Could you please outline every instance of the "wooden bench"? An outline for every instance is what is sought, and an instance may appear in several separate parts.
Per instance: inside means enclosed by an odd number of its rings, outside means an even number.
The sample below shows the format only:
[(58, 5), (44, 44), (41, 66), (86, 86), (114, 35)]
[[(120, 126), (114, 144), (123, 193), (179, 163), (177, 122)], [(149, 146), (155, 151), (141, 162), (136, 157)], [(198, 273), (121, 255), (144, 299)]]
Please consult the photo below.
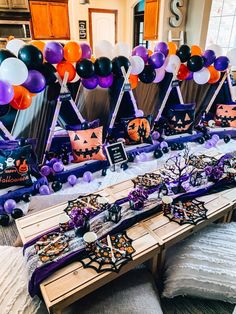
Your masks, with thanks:
[[(153, 274), (157, 274), (157, 264), (161, 262), (165, 253), (165, 249), (185, 238), (194, 232), (221, 218), (226, 222), (230, 220), (232, 211), (235, 207), (236, 195), (236, 188), (222, 192), (205, 196), (197, 199), (205, 201), (208, 210), (207, 219), (196, 225), (192, 225), (186, 224), (182, 226), (174, 222), (170, 222), (168, 218), (159, 213), (145, 220), (140, 222), (127, 230), (127, 234), (134, 240), (133, 244), (136, 251), (132, 260), (124, 266), (119, 273), (108, 272), (98, 273), (92, 269), (84, 269), (80, 262), (75, 262), (59, 270), (42, 282), (40, 287), (44, 300), (49, 312), (57, 313), (77, 300), (88, 294), (142, 263), (149, 260), (150, 262)], [(66, 203), (46, 209), (19, 219), (16, 222), (21, 238), (24, 243), (38, 235), (58, 226), (59, 217), (66, 206)], [(106, 196), (110, 202), (128, 195), (129, 190), (133, 187), (131, 180), (115, 185), (98, 192), (101, 195)]]

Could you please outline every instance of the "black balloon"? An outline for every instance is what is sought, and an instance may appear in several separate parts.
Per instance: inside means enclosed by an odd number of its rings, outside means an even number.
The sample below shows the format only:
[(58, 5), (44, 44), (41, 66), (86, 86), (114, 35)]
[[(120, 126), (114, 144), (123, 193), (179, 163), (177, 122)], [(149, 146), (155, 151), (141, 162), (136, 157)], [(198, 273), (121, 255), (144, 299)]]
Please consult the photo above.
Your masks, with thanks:
[(48, 85), (50, 85), (56, 82), (57, 80), (56, 74), (55, 76), (56, 71), (55, 67), (51, 64), (46, 62), (47, 63), (42, 64), (40, 68), (37, 70), (42, 73), (45, 78), (47, 86)]
[(76, 70), (78, 75), (82, 78), (89, 78), (93, 76), (94, 76), (95, 72), (95, 67), (91, 60), (86, 59), (84, 59), (76, 63)]
[(149, 83), (153, 82), (156, 76), (155, 68), (154, 70), (153, 67), (149, 65), (145, 65), (145, 66), (144, 70), (140, 73), (138, 77), (139, 77), (140, 81), (144, 83)]
[(203, 57), (196, 55), (195, 55), (191, 57), (190, 58), (187, 62), (187, 66), (188, 68), (191, 72), (195, 72), (199, 71), (203, 68), (204, 64), (204, 60)]
[(0, 226), (7, 226), (9, 224), (10, 220), (10, 219), (8, 215), (3, 213), (4, 214), (0, 214)]
[(124, 67), (125, 71), (127, 72), (128, 69), (131, 64), (130, 63), (129, 59), (124, 56), (117, 56), (119, 57), (115, 57), (112, 61), (113, 73), (118, 76), (121, 76), (122, 74), (121, 67)]
[(188, 61), (191, 55), (191, 51), (189, 46), (187, 45), (181, 45), (179, 49), (177, 50), (176, 55), (180, 58), (181, 62), (185, 62)]
[(0, 117), (2, 117), (6, 115), (9, 111), (10, 109), (10, 105), (8, 104), (6, 105), (0, 105)]
[(94, 64), (95, 68), (95, 72), (98, 76), (105, 77), (111, 74), (112, 70), (112, 63), (110, 59), (106, 57), (101, 57), (97, 59), (96, 60)]
[(58, 181), (54, 181), (51, 186), (54, 192), (56, 192), (60, 190), (61, 190), (62, 186), (62, 183)]
[(0, 52), (0, 66), (2, 62), (6, 59), (12, 57), (16, 57), (12, 52), (6, 49), (1, 49)]
[(22, 200), (25, 202), (30, 202), (31, 198), (31, 194), (29, 193), (24, 193), (22, 196)]
[(43, 55), (41, 51), (36, 47), (32, 45), (25, 45), (19, 50), (18, 54), (18, 58), (24, 62), (29, 69), (37, 69), (41, 67), (43, 62)]
[(19, 208), (14, 208), (11, 214), (12, 218), (17, 219), (23, 216), (23, 211)]

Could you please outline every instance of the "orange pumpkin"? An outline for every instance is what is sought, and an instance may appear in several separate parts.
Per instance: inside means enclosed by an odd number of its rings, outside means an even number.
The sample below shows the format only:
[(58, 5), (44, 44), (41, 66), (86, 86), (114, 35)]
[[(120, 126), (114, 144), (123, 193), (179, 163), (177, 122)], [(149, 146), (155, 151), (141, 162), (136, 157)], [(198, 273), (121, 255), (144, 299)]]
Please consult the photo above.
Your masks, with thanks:
[(236, 128), (236, 105), (231, 104), (219, 104), (217, 107), (215, 119), (216, 123), (216, 125), (224, 126), (225, 127), (227, 126)]
[(22, 173), (27, 173), (28, 171), (28, 166), (25, 159), (24, 161), (23, 159), (23, 163), (19, 166), (19, 172)]
[(142, 143), (146, 142), (149, 139), (151, 130), (150, 124), (147, 118), (143, 117), (139, 117), (141, 118), (135, 118), (129, 121), (127, 125), (127, 133), (130, 140), (135, 142)]
[(74, 160), (74, 162), (79, 162), (89, 160), (105, 160), (106, 158), (103, 153), (102, 144), (102, 137), (103, 127), (99, 127), (97, 128), (84, 130), (72, 131), (68, 131), (70, 138), (72, 149)]

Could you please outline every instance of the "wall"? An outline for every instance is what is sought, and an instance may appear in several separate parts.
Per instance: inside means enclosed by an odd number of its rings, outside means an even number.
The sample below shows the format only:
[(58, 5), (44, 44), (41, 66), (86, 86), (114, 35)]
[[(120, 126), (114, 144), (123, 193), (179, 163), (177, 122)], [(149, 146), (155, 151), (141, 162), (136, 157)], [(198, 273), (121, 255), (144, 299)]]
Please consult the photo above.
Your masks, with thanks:
[(118, 10), (118, 23), (117, 27), (118, 35), (118, 42), (124, 41), (125, 33), (125, 10), (126, 0), (90, 0), (90, 4), (83, 5), (79, 3), (79, 0), (69, 0), (68, 4), (69, 6), (70, 27), (71, 35), (71, 40), (79, 41), (79, 35), (78, 20), (87, 20), (87, 33), (88, 37), (87, 41), (89, 42), (89, 33), (88, 26), (89, 20), (88, 13), (88, 9), (91, 8), (107, 9)]
[(186, 31), (187, 33), (187, 43), (190, 45), (194, 45), (192, 44), (198, 45), (203, 49), (205, 49), (205, 44), (207, 35), (209, 19), (210, 15), (212, 0), (189, 0), (189, 4), (188, 8), (187, 17)]

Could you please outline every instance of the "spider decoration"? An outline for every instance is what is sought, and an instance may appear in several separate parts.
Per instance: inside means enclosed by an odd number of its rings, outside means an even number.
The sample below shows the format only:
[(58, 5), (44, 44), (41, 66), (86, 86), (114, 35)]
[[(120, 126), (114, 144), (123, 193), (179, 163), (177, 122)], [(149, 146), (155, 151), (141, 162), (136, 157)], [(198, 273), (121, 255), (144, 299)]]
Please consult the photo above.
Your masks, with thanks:
[(205, 202), (200, 201), (195, 199), (191, 200), (182, 202), (181, 201), (172, 203), (169, 210), (164, 210), (166, 211), (162, 214), (167, 217), (168, 217), (170, 221), (173, 221), (180, 224), (180, 225), (187, 224), (193, 224), (195, 225), (201, 221), (207, 219), (207, 210), (205, 207)]
[(68, 215), (70, 216), (71, 211), (74, 209), (79, 208), (83, 209), (84, 208), (90, 208), (92, 211), (94, 215), (98, 213), (108, 209), (111, 205), (107, 202), (105, 198), (98, 194), (90, 194), (86, 196), (80, 196), (76, 199), (74, 200), (68, 201), (68, 205), (64, 210), (67, 214)]
[(126, 232), (122, 232), (124, 233), (119, 233), (110, 237), (111, 238), (112, 250), (113, 254), (112, 254), (106, 238), (97, 243), (95, 250), (90, 252), (87, 258), (80, 260), (84, 268), (92, 268), (99, 273), (105, 271), (112, 271), (118, 273), (122, 266), (131, 260), (132, 260), (132, 256), (135, 251), (132, 245), (132, 240), (127, 236)]
[(69, 251), (69, 244), (70, 238), (64, 234), (56, 233), (52, 233), (43, 236), (36, 242), (34, 246), (35, 248), (36, 254), (38, 254), (39, 258), (42, 263), (44, 263), (55, 260), (61, 256), (65, 253)]

